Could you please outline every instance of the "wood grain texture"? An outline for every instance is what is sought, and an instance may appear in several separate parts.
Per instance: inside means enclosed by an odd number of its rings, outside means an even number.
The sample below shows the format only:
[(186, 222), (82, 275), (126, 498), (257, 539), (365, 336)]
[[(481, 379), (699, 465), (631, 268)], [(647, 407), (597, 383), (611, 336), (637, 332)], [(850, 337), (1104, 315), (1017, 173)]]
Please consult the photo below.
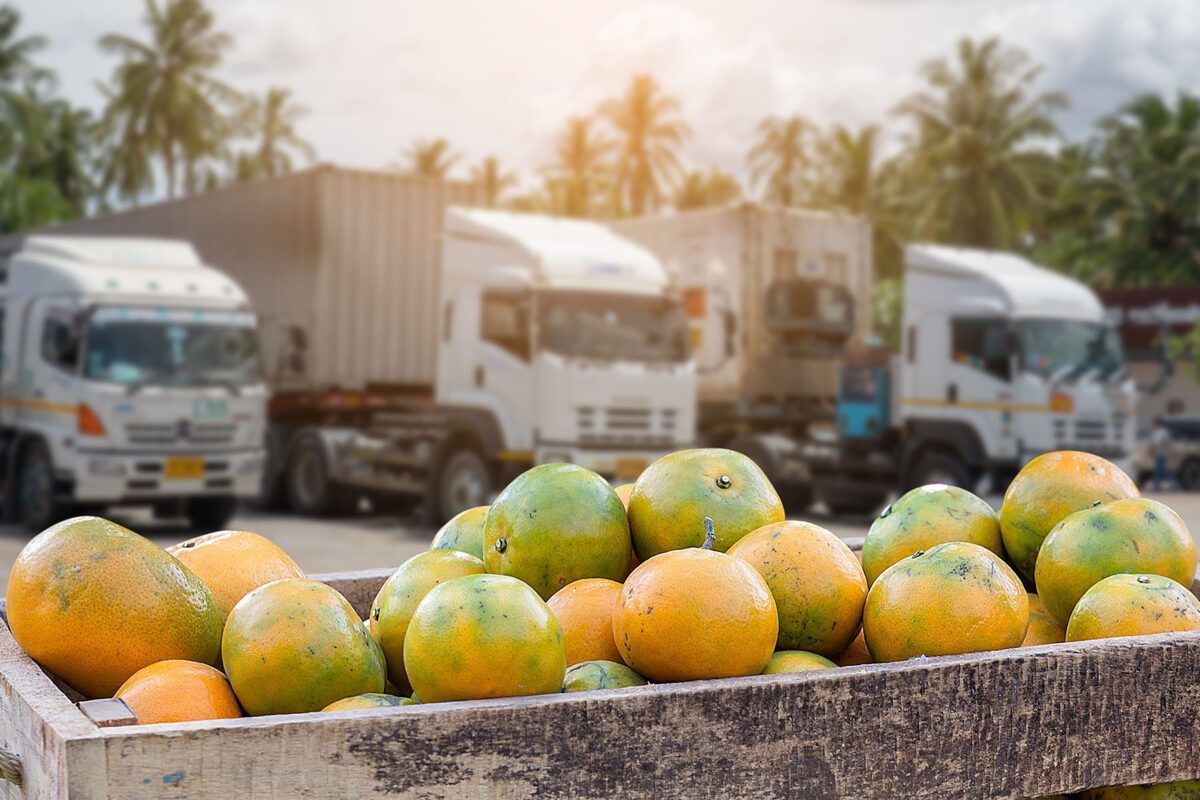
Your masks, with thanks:
[(55, 798), (104, 796), (106, 749), (98, 730), (76, 707), (51, 679), (17, 644), (5, 624), (0, 626), (0, 744), (20, 759), (25, 783), (20, 789), (6, 782), (0, 782), (0, 798)]
[(365, 619), (378, 591), (387, 578), (394, 572), (396, 568), (386, 568), (362, 571), (329, 573), (308, 576), (315, 580), (323, 582), (338, 590), (352, 605), (360, 617)]
[(138, 719), (136, 715), (123, 699), (117, 698), (104, 698), (82, 701), (78, 705), (81, 712), (99, 728), (118, 727), (138, 724)]
[(866, 800), (1030, 797), (1103, 785), (1159, 782), (1200, 776), (1200, 632), (1060, 645), (787, 675), (431, 706), (106, 730), (110, 796), (156, 798), (200, 797), (595, 798), (859, 798)]

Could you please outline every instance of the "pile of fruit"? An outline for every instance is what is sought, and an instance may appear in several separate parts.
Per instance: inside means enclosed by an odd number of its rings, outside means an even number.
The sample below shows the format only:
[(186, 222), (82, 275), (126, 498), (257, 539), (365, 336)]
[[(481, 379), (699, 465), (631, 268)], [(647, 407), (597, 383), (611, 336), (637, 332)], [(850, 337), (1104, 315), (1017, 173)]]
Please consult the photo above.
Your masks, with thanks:
[(1200, 603), (1188, 588), (1196, 569), (1196, 545), (1182, 520), (1168, 506), (1140, 496), (1133, 482), (1113, 464), (1087, 453), (1057, 451), (1032, 460), (1009, 486), (999, 513), (965, 489), (936, 484), (912, 490), (888, 507), (870, 527), (859, 559), (842, 540), (815, 524), (786, 520), (779, 496), (755, 463), (732, 450), (702, 449), (673, 453), (651, 464), (635, 483), (615, 488), (588, 469), (563, 463), (537, 466), (516, 478), (490, 506), (464, 511), (438, 531), (431, 549), (402, 564), (381, 587), (365, 622), (333, 587), (307, 579), (286, 552), (250, 532), (215, 532), (164, 550), (117, 524), (91, 516), (67, 520), (34, 537), (18, 558), (8, 582), (7, 619), (15, 639), (34, 659), (88, 697), (122, 697), (143, 723), (433, 703), (789, 672), (1097, 638), (1200, 629)]

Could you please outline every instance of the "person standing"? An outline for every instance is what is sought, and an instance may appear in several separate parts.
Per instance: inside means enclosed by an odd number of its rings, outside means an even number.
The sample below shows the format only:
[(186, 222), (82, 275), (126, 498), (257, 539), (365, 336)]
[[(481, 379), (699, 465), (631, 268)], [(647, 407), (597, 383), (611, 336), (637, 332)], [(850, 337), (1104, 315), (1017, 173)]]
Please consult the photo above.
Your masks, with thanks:
[(1167, 470), (1167, 461), (1171, 446), (1170, 434), (1165, 425), (1162, 417), (1155, 417), (1150, 441), (1153, 458), (1153, 491), (1160, 491), (1161, 484), (1165, 482), (1169, 489), (1174, 481)]

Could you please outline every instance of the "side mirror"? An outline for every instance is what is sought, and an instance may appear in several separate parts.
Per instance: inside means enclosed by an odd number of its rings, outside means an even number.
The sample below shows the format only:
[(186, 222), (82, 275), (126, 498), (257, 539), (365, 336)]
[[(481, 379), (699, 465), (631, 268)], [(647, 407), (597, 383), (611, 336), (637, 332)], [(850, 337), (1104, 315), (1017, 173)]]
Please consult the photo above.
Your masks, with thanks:
[(725, 348), (727, 357), (731, 357), (735, 354), (736, 344), (735, 338), (737, 325), (737, 321), (733, 311), (727, 309), (723, 313), (723, 318), (725, 338)]
[(289, 328), (289, 335), (293, 349), (299, 352), (305, 352), (308, 348), (308, 339), (306, 330), (298, 325), (291, 325)]
[(303, 375), (306, 370), (306, 360), (303, 354), (299, 352), (294, 352), (288, 355), (288, 367), (291, 372), (296, 375)]

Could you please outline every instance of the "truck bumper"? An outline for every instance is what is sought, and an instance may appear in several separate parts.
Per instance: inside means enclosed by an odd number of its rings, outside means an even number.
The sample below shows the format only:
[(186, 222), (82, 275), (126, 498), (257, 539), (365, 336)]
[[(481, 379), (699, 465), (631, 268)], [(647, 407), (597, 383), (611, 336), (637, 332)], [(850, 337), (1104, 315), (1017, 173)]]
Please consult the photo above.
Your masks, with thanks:
[(214, 453), (188, 455), (203, 459), (203, 472), (179, 477), (168, 477), (167, 463), (170, 457), (165, 455), (137, 453), (118, 453), (103, 451), (79, 451), (78, 467), (73, 476), (75, 499), (82, 502), (99, 502), (110, 503), (204, 496), (228, 496), (250, 498), (257, 496), (261, 490), (265, 453), (262, 448)]
[(573, 463), (588, 468), (610, 480), (620, 483), (634, 481), (649, 464), (658, 458), (677, 449), (683, 449), (684, 445), (662, 449), (644, 450), (635, 448), (623, 449), (593, 449), (553, 445), (538, 448), (535, 453), (536, 463), (561, 462)]

